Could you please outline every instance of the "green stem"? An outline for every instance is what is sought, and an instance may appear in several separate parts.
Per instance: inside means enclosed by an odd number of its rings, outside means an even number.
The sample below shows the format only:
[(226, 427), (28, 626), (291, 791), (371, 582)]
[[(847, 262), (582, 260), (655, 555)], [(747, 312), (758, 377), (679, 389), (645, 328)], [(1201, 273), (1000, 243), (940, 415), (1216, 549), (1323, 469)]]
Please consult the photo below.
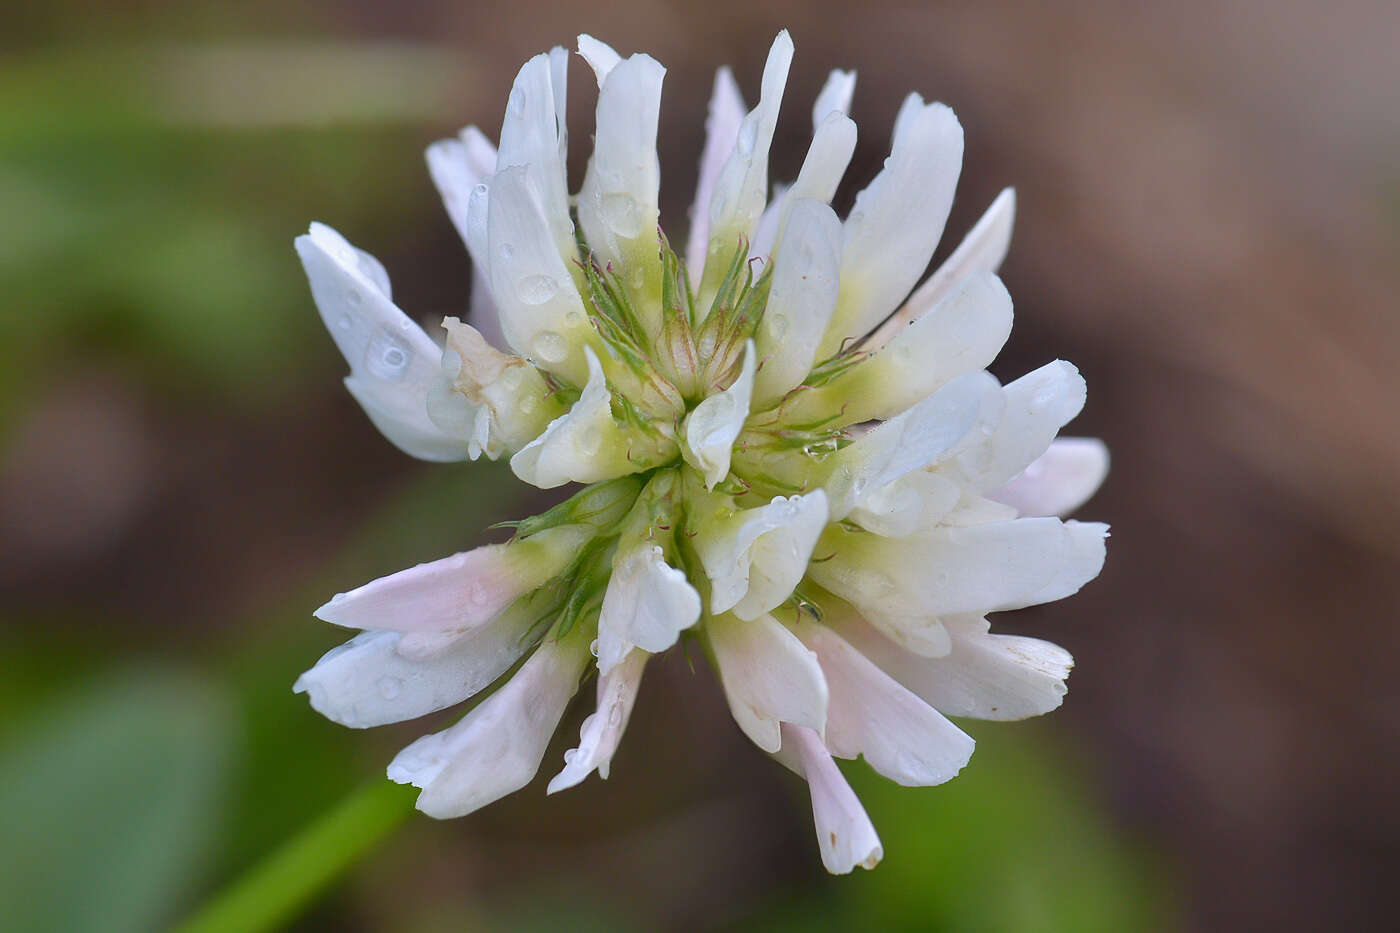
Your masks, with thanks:
[(258, 933), (278, 929), (293, 920), (316, 896), (375, 847), (405, 820), (411, 812), (416, 790), (393, 784), (381, 778), (357, 791), (252, 868), (175, 929), (174, 933)]

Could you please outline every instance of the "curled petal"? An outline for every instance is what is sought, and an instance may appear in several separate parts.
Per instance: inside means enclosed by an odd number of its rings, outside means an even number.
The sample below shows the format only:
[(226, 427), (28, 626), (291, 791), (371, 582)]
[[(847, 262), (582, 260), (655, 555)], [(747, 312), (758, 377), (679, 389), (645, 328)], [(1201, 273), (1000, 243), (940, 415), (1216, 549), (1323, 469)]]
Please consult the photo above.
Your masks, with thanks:
[(442, 819), (466, 815), (525, 786), (537, 773), (550, 738), (573, 695), (589, 655), (579, 638), (567, 642), (545, 641), (515, 675), (504, 685), (449, 729), (422, 737), (401, 751), (388, 767), (389, 779), (421, 788), (416, 807), (427, 815)]
[(764, 69), (759, 104), (741, 121), (732, 150), (717, 177), (709, 205), (709, 255), (720, 261), (706, 261), (696, 308), (699, 315), (706, 314), (724, 273), (725, 262), (742, 237), (750, 238), (766, 203), (768, 184), (768, 155), (793, 53), (793, 44), (785, 29), (774, 40)]
[(789, 758), (808, 782), (817, 837), (824, 866), (831, 874), (847, 874), (857, 866), (873, 870), (883, 856), (882, 846), (874, 828), (862, 806), (817, 734), (810, 729), (784, 724), (782, 728), (784, 747), (794, 749)]
[(327, 653), (295, 682), (293, 691), (307, 694), (312, 707), (326, 717), (348, 727), (363, 728), (412, 719), (462, 702), (482, 690), (513, 665), (533, 643), (524, 637), (538, 613), (522, 600), (487, 622), (469, 630), (438, 633), (365, 632)]
[(862, 345), (865, 350), (878, 350), (909, 325), (933, 309), (973, 275), (996, 274), (1009, 249), (1015, 211), (1015, 192), (1008, 187), (1002, 191), (960, 244), (942, 264), (908, 299), (899, 311), (878, 328)]
[(817, 548), (833, 557), (810, 567), (808, 572), (817, 583), (856, 606), (868, 617), (934, 618), (949, 614), (1012, 609), (1051, 601), (1073, 593), (1101, 571), (1107, 526), (1045, 518), (1028, 518), (964, 527), (940, 527), (899, 540), (847, 531), (833, 524), (824, 535)]
[(600, 613), (598, 663), (601, 673), (607, 674), (639, 647), (650, 653), (660, 653), (675, 643), (681, 631), (695, 624), (701, 612), (700, 596), (683, 573), (665, 563), (661, 546), (644, 546), (625, 554), (619, 554), (615, 559)]
[(817, 348), (834, 308), (839, 287), (840, 243), (840, 222), (832, 208), (817, 200), (803, 199), (793, 205), (786, 236), (788, 247), (776, 260), (767, 304), (755, 338), (756, 353), (762, 361), (755, 378), (754, 400), (758, 408), (766, 407), (803, 382), (816, 360)]
[(706, 488), (711, 489), (728, 474), (733, 446), (750, 412), (755, 376), (755, 347), (751, 339), (746, 344), (740, 375), (726, 390), (708, 397), (693, 409), (686, 419), (682, 449), (683, 458), (704, 477)]
[(388, 277), (376, 259), (355, 248), (328, 226), (313, 223), (308, 234), (296, 238), (295, 245), (309, 280), (314, 300), (326, 326), (352, 370), (345, 385), (380, 431), (402, 451), (421, 459), (437, 461), (463, 460), (467, 458), (467, 439), (444, 432), (428, 415), (427, 397), (440, 380), (441, 351), (422, 329), (390, 300)]
[(842, 635), (888, 674), (945, 715), (992, 720), (1019, 720), (1040, 715), (1059, 707), (1067, 691), (1066, 680), (1074, 663), (1071, 655), (1061, 647), (1039, 639), (989, 633), (986, 620), (978, 616), (952, 616), (945, 620), (951, 643), (948, 654), (938, 658), (920, 657), (906, 651), (873, 629), (851, 612), (834, 621)]
[(1004, 386), (1005, 404), (1001, 420), (995, 430), (980, 444), (960, 453), (957, 459), (957, 472), (967, 485), (978, 491), (999, 487), (1018, 475), (1047, 450), (1060, 429), (1082, 410), (1086, 397), (1086, 386), (1083, 378), (1073, 365), (1064, 361), (1054, 361)]
[(832, 520), (840, 520), (872, 493), (916, 470), (926, 467), (951, 454), (970, 436), (976, 436), (975, 428), (996, 423), (1003, 403), (999, 386), (989, 373), (978, 371), (961, 376), (901, 414), (878, 425), (829, 460), (829, 477), (823, 484), (832, 502)]
[(1031, 516), (1065, 515), (1074, 511), (1094, 494), (1105, 479), (1109, 466), (1108, 450), (1101, 440), (1091, 438), (1057, 438), (1046, 451), (1007, 483), (987, 493), (987, 497), (1015, 508), (1020, 514)]
[(364, 629), (406, 632), (440, 632), (475, 627), (487, 622), (521, 596), (541, 586), (565, 567), (580, 547), (595, 534), (595, 530), (578, 524), (549, 529), (506, 544), (488, 545), (391, 574), (346, 593), (338, 594), (315, 612), (318, 618), (334, 624)]
[(584, 349), (589, 377), (581, 395), (570, 410), (550, 423), (542, 434), (515, 454), (510, 461), (512, 469), (519, 478), (542, 489), (554, 488), (569, 482), (590, 483), (631, 474), (645, 468), (645, 464), (634, 462), (629, 456), (631, 441), (629, 434), (613, 419), (611, 411), (611, 393), (599, 362), (591, 348)]
[(524, 185), (536, 205), (562, 263), (570, 262), (578, 256), (570, 214), (564, 158), (567, 150), (564, 108), (567, 97), (565, 64), (568, 56), (562, 48), (553, 53), (536, 55), (522, 66), (512, 87), (502, 125), (497, 162), (497, 173), (509, 168), (529, 167), (529, 172), (521, 176)]
[(841, 275), (841, 298), (819, 355), (834, 353), (848, 339), (862, 337), (903, 301), (926, 267), (940, 239), (960, 172), (963, 152), (963, 131), (951, 109), (938, 103), (912, 108), (906, 117), (897, 123), (891, 153), (881, 173), (858, 195), (846, 224)]
[(648, 655), (645, 651), (633, 649), (617, 666), (598, 678), (596, 710), (584, 720), (580, 730), (579, 746), (565, 753), (565, 768), (549, 782), (547, 792), (551, 794), (578, 785), (595, 769), (604, 780), (608, 777), (611, 760), (620, 742), (633, 708)]
[(975, 742), (923, 700), (898, 683), (828, 627), (806, 621), (797, 627), (797, 634), (817, 655), (830, 690), (825, 743), (836, 757), (854, 758), (861, 754), (877, 772), (905, 786), (931, 786), (950, 780), (969, 762)]
[(661, 92), (665, 69), (649, 55), (637, 54), (612, 66), (600, 79), (595, 147), (577, 202), (580, 222), (599, 265), (619, 264), (630, 271), (624, 285), (634, 297), (634, 303), (650, 334), (658, 331), (661, 263), (657, 243), (660, 168), (656, 148)]
[(712, 583), (711, 612), (732, 612), (741, 619), (751, 620), (780, 606), (791, 594), (804, 575), (814, 546), (828, 519), (827, 498), (820, 490), (806, 495), (774, 498), (769, 504), (758, 508), (734, 511), (723, 510), (699, 525), (693, 544)]
[(734, 146), (746, 112), (743, 100), (730, 68), (722, 67), (717, 70), (706, 123), (706, 141), (702, 151), (695, 198), (690, 210), (690, 229), (684, 258), (692, 276), (698, 276), (703, 269), (709, 242), (710, 205), (716, 181)]
[(766, 614), (748, 622), (731, 615), (721, 615), (710, 618), (705, 626), (730, 710), (737, 724), (756, 745), (772, 754), (781, 748), (780, 723), (791, 723), (822, 732), (825, 726), (828, 692), (817, 657), (788, 629)]

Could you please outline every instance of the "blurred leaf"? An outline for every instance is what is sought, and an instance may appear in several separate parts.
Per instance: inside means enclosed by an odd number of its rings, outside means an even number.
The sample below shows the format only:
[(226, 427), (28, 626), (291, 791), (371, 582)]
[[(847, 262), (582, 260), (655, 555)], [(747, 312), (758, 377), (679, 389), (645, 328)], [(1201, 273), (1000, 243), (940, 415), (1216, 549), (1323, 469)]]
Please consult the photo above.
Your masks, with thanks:
[(7, 855), (7, 868), (0, 876), (0, 913), (10, 931), (149, 931), (168, 919), (188, 887), (199, 879), (212, 856), (223, 821), (225, 789), (234, 750), (236, 725), (224, 692), (204, 679), (168, 667), (131, 668), (66, 691), (33, 711), (27, 720), (8, 732), (0, 781), (6, 816), (0, 827), (0, 847)]

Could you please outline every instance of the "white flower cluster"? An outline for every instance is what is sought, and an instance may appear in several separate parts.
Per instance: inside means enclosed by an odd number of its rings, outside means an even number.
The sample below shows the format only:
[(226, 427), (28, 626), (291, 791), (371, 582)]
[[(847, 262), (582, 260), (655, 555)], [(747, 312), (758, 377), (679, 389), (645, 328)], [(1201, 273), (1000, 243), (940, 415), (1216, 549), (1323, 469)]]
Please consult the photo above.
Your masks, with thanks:
[(717, 73), (684, 260), (659, 230), (656, 138), (664, 67), (643, 53), (626, 58), (586, 35), (577, 48), (597, 77), (596, 143), (580, 192), (570, 196), (565, 171), (567, 53), (559, 47), (524, 64), (510, 94), (497, 148), (474, 126), (429, 148), (426, 160), (475, 266), (470, 325), (448, 317), (444, 350), (394, 304), (382, 265), (321, 224), (296, 241), (321, 316), (352, 369), (345, 385), (391, 442), (423, 460), (508, 456), (515, 475), (540, 488), (588, 484), (559, 507), (519, 523), (514, 539), (402, 571), (333, 598), (316, 615), (362, 633), (324, 657), (296, 683), (323, 715), (353, 728), (407, 720), (463, 702), (515, 671), (453, 727), (417, 740), (393, 759), (388, 776), (422, 788), (417, 807), (435, 817), (461, 816), (527, 785), (583, 676), (597, 666), (597, 705), (549, 792), (609, 772), (649, 658), (690, 637), (712, 661), (739, 728), (808, 781), (823, 861), (832, 873), (877, 863), (880, 839), (832, 759), (859, 757), (901, 785), (934, 785), (952, 778), (968, 761), (974, 742), (946, 716), (1019, 720), (1059, 706), (1072, 658), (1045, 641), (990, 634), (986, 614), (1065, 598), (1101, 570), (1107, 527), (1058, 519), (1095, 491), (1108, 467), (1102, 443), (1055, 436), (1083, 406), (1086, 386), (1074, 366), (1057, 360), (1003, 387), (985, 369), (1009, 336), (1013, 304), (996, 273), (1009, 245), (1015, 197), (1005, 190), (938, 271), (919, 284), (949, 215), (962, 158), (962, 129), (950, 109), (911, 94), (898, 113), (889, 157), (843, 221), (829, 205), (854, 150), (853, 73), (834, 71), (814, 105), (812, 144), (795, 182), (770, 188), (767, 159), (793, 49), (783, 32), (770, 51), (756, 108), (747, 111), (730, 71)]

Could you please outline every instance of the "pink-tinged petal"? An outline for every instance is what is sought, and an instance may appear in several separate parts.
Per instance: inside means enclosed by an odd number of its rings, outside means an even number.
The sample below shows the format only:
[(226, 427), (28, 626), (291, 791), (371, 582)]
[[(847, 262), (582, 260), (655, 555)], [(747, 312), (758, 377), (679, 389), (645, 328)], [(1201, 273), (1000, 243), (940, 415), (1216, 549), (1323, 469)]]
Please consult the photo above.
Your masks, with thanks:
[(1094, 438), (1059, 438), (1052, 442), (1048, 449), (1019, 474), (1004, 485), (986, 493), (987, 497), (1015, 508), (1021, 515), (1034, 516), (1066, 515), (1074, 511), (1091, 497), (1103, 482), (1109, 469), (1109, 453), (1103, 442)]
[(878, 773), (906, 786), (933, 786), (951, 779), (969, 762), (975, 742), (916, 695), (898, 683), (833, 631), (817, 623), (803, 622), (795, 628), (800, 639), (817, 654), (830, 691), (825, 742), (836, 757), (853, 758), (862, 755)]
[(463, 816), (526, 786), (538, 771), (550, 739), (572, 697), (589, 656), (580, 638), (565, 642), (545, 641), (503, 688), (499, 689), (449, 729), (420, 738), (400, 752), (387, 769), (390, 780), (422, 788), (416, 807), (428, 815), (439, 819)]
[(595, 532), (590, 527), (574, 525), (550, 529), (507, 544), (490, 545), (410, 568), (374, 581), (349, 592), (339, 594), (314, 613), (322, 620), (347, 627), (404, 632), (429, 632), (468, 628), (486, 623), (521, 596), (538, 588), (559, 572)]
[(547, 793), (551, 794), (578, 785), (595, 769), (604, 780), (608, 777), (611, 760), (621, 740), (637, 696), (648, 653), (635, 648), (616, 667), (598, 678), (596, 711), (584, 720), (580, 730), (580, 740), (577, 747), (565, 753), (565, 768), (549, 782)]
[(716, 73), (706, 126), (706, 140), (702, 152), (695, 198), (690, 211), (691, 224), (685, 254), (686, 263), (693, 281), (697, 281), (703, 269), (709, 236), (711, 197), (720, 172), (734, 147), (746, 109), (735, 79), (729, 68), (723, 66)]
[(785, 753), (796, 765), (808, 782), (817, 837), (824, 866), (831, 874), (847, 874), (857, 866), (872, 870), (884, 856), (881, 843), (871, 821), (817, 734), (810, 729), (784, 724), (782, 734)]
[(327, 653), (294, 683), (294, 692), (306, 693), (313, 708), (331, 720), (356, 729), (413, 719), (460, 703), (487, 687), (516, 662), (535, 642), (525, 636), (539, 616), (539, 608), (523, 599), (486, 623), (463, 631), (409, 633), (382, 631), (365, 632)]

